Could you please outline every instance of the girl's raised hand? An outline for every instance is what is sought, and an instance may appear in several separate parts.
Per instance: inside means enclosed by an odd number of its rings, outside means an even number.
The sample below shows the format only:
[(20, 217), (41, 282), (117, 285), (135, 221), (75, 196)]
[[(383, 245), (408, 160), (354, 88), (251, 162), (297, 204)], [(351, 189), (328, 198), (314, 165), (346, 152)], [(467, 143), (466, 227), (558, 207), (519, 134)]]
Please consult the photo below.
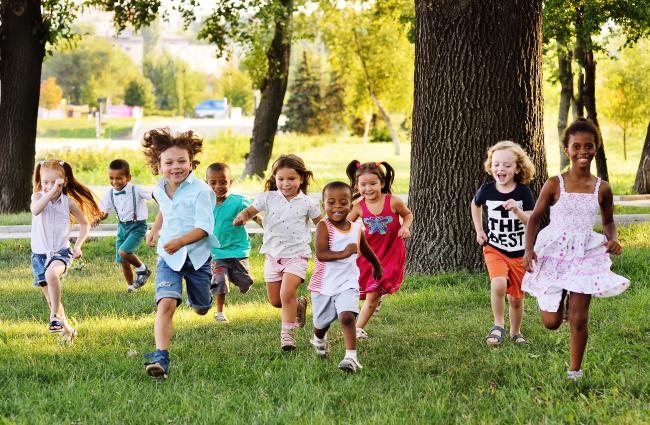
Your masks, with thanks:
[(604, 243), (606, 247), (606, 252), (611, 254), (614, 255), (620, 255), (622, 251), (622, 248), (620, 244), (617, 240), (609, 240)]
[(72, 254), (72, 258), (75, 259), (81, 258), (83, 254), (82, 253), (81, 248), (76, 248), (76, 246), (73, 250)]
[(411, 233), (409, 228), (404, 226), (401, 226), (398, 232), (398, 237), (404, 239), (410, 238), (411, 237)]
[(523, 266), (526, 272), (533, 272), (533, 269), (537, 260), (537, 256), (535, 252), (533, 250), (529, 251), (528, 250), (524, 252), (523, 261)]
[(477, 243), (481, 246), (488, 240), (486, 233), (482, 230), (481, 231), (476, 233), (476, 239)]
[(156, 247), (156, 245), (158, 237), (158, 233), (153, 231), (151, 231), (146, 234), (146, 242), (147, 246), (152, 247)]

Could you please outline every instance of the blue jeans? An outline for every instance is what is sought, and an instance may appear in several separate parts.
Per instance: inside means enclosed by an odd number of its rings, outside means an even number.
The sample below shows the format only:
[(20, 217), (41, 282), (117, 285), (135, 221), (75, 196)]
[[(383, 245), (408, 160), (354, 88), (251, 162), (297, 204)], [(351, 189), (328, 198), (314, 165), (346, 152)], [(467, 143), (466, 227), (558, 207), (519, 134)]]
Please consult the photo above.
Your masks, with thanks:
[(31, 257), (32, 269), (34, 277), (33, 287), (43, 287), (47, 286), (45, 275), (46, 270), (53, 261), (57, 260), (63, 262), (65, 266), (65, 270), (66, 272), (72, 261), (72, 251), (68, 248), (63, 248), (49, 257), (45, 254), (32, 253)]
[(187, 304), (194, 309), (199, 310), (209, 309), (212, 305), (212, 295), (210, 289), (211, 276), (210, 259), (196, 271), (188, 256), (180, 271), (175, 271), (168, 266), (163, 258), (159, 257), (156, 270), (155, 297), (156, 305), (162, 298), (172, 298), (177, 300), (177, 305), (180, 305), (182, 298), (182, 279), (185, 279), (187, 292)]

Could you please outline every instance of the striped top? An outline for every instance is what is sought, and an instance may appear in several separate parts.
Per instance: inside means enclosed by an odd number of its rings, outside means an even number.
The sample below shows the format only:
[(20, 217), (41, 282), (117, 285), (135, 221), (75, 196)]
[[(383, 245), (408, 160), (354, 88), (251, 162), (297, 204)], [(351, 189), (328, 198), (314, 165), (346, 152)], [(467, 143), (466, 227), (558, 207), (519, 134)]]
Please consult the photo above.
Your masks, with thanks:
[[(356, 263), (358, 256), (358, 249), (356, 253), (344, 259), (331, 261), (323, 261), (315, 260), (315, 268), (308, 287), (310, 291), (324, 295), (333, 296), (349, 289), (359, 289), (359, 270)], [(353, 243), (359, 245), (362, 230), (360, 222), (351, 223), (351, 227), (347, 232), (336, 228), (327, 218), (324, 221), (327, 227), (328, 235), (328, 249), (335, 252), (344, 250), (349, 244)]]

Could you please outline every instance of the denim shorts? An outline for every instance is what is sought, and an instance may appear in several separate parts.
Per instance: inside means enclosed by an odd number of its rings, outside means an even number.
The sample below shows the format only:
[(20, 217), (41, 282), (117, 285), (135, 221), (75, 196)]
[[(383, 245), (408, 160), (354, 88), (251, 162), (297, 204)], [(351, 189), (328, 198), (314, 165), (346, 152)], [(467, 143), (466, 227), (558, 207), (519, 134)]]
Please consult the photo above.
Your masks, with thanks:
[(210, 289), (211, 278), (210, 259), (196, 271), (188, 256), (180, 271), (175, 271), (168, 266), (162, 257), (159, 257), (156, 270), (155, 297), (156, 305), (162, 298), (172, 298), (177, 300), (177, 305), (180, 305), (182, 298), (182, 279), (185, 279), (187, 292), (187, 304), (196, 310), (209, 309), (212, 305), (212, 295)]
[(66, 273), (72, 261), (72, 251), (68, 248), (63, 248), (49, 257), (45, 254), (32, 253), (31, 257), (32, 269), (34, 277), (33, 287), (43, 287), (47, 286), (45, 275), (46, 270), (53, 261), (58, 260), (64, 263)]

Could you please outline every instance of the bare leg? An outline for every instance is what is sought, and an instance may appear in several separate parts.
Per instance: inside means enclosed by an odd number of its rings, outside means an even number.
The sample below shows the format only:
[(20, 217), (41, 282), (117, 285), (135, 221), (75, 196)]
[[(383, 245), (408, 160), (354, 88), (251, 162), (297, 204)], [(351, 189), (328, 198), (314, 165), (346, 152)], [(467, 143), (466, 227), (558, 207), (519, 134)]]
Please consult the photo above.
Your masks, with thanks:
[(216, 295), (216, 311), (222, 313), (225, 303), (226, 294), (220, 294)]
[(329, 328), (329, 325), (323, 329), (319, 329), (315, 327), (313, 328), (313, 332), (316, 337), (320, 339), (326, 338), (325, 337)]
[(356, 333), (355, 314), (348, 311), (344, 311), (339, 315), (339, 319), (343, 333), (345, 345), (346, 350), (356, 350)]
[(588, 339), (588, 317), (591, 295), (587, 294), (571, 293), (569, 312), (569, 320), (571, 328), (570, 347), (570, 362), (569, 371), (576, 371), (580, 370)]
[(49, 297), (48, 299), (50, 307), (50, 312), (51, 316), (56, 316), (60, 318), (65, 317), (61, 303), (61, 290), (60, 277), (65, 271), (66, 266), (62, 261), (54, 260), (48, 267), (45, 273), (47, 284), (47, 289)]
[(119, 250), (118, 252), (121, 258), (126, 262), (135, 267), (139, 267), (143, 264), (142, 263), (136, 255), (132, 253), (126, 253), (125, 251)]
[(517, 335), (521, 333), (521, 325), (523, 317), (524, 309), (524, 298), (517, 299), (510, 295), (508, 295), (509, 304), (510, 326), (510, 336)]
[(563, 292), (557, 312), (541, 311), (541, 316), (543, 324), (547, 329), (554, 330), (558, 329), (564, 320), (564, 301), (567, 294), (566, 292)]
[(297, 288), (303, 283), (303, 279), (290, 273), (283, 273), (282, 282), (280, 288), (280, 294), (282, 313), (282, 323), (296, 323), (297, 309), (296, 296)]
[(281, 280), (276, 282), (267, 282), (267, 296), (270, 304), (277, 308), (281, 308), (282, 304), (280, 294), (281, 284)]
[(128, 262), (122, 262), (121, 265), (123, 274), (126, 281), (128, 285), (132, 285), (134, 281), (134, 277), (133, 272), (131, 266)]
[(163, 298), (158, 302), (156, 316), (154, 326), (154, 333), (156, 348), (159, 350), (168, 350), (173, 331), (172, 325), (173, 323), (173, 318), (177, 305), (177, 300), (172, 298)]
[(381, 295), (377, 292), (370, 292), (366, 294), (366, 299), (363, 305), (356, 324), (356, 328), (364, 328), (367, 324), (376, 309), (380, 299)]
[[(504, 315), (505, 305), (505, 296), (507, 285), (507, 281), (506, 277), (495, 277), (491, 279), (490, 294), (491, 307), (493, 315), (494, 325), (502, 327), (505, 327), (505, 319)], [(486, 343), (491, 344), (497, 344), (498, 340), (493, 337), (486, 338)]]

